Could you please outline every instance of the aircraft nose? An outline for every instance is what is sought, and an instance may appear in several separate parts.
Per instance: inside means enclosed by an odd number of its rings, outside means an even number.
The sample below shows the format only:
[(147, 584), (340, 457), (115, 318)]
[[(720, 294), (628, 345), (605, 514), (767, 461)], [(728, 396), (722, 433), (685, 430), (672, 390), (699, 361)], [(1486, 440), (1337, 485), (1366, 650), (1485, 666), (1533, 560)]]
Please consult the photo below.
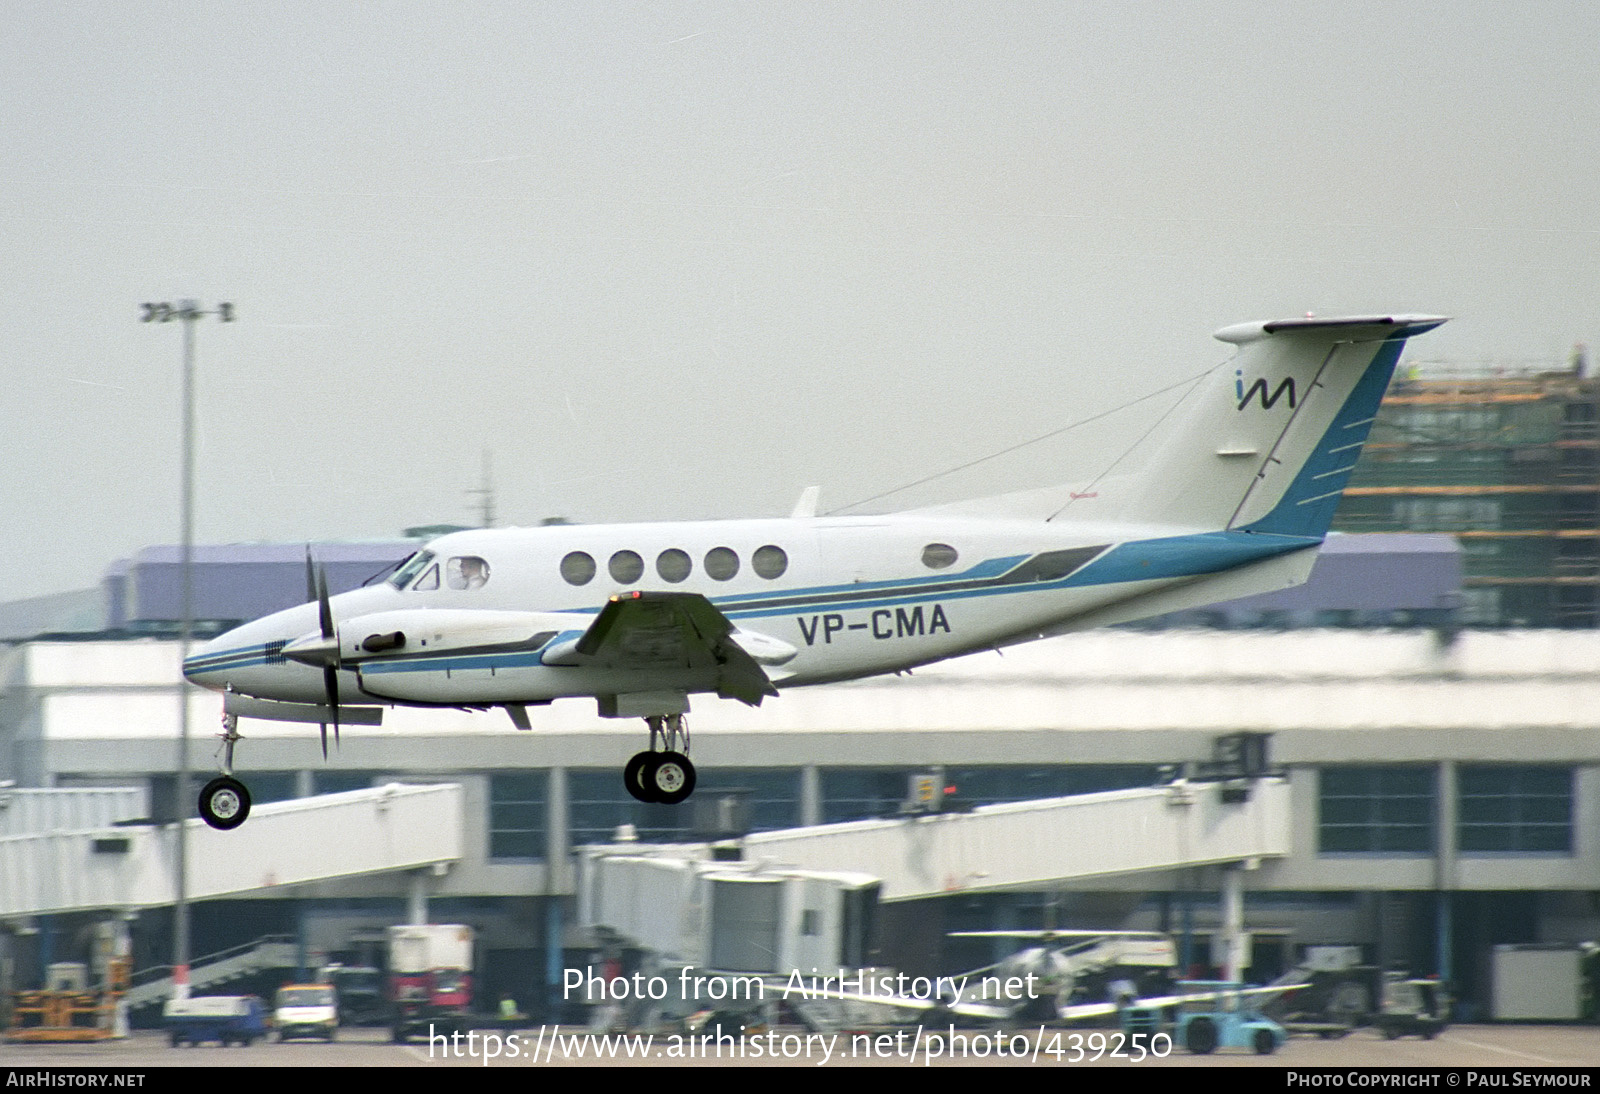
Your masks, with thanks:
[(238, 665), (241, 644), (235, 637), (235, 632), (228, 632), (191, 650), (183, 665), (183, 676), (191, 683), (214, 689), (221, 689), (226, 686), (228, 670)]

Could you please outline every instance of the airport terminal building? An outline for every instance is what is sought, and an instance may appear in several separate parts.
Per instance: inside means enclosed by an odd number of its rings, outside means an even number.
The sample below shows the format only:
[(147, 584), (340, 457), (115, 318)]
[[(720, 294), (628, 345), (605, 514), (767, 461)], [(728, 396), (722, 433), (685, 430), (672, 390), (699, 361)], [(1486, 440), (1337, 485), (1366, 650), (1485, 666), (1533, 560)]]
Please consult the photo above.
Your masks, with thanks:
[[(988, 964), (997, 945), (948, 940), (950, 930), (1062, 927), (1159, 929), (1185, 933), (1188, 964), (1208, 966), (1224, 869), (1242, 870), (1252, 980), (1270, 979), (1310, 945), (1359, 945), (1369, 962), (1449, 977), (1468, 1013), (1486, 1013), (1490, 954), (1497, 944), (1578, 943), (1600, 938), (1600, 634), (1586, 630), (1471, 630), (1454, 625), (1462, 568), (1449, 536), (1334, 537), (1309, 586), (1143, 627), (1080, 633), (943, 663), (911, 674), (787, 692), (757, 708), (698, 696), (690, 719), (700, 787), (687, 807), (640, 804), (622, 786), (621, 765), (645, 743), (642, 724), (598, 717), (592, 701), (564, 700), (534, 712), (532, 730), (519, 732), (502, 712), (392, 709), (380, 727), (347, 726), (324, 763), (315, 727), (245, 720), (235, 766), (258, 806), (391, 784), (450, 784), (459, 851), (423, 867), (316, 870), (342, 836), (324, 823), (285, 828), (272, 852), (310, 871), (297, 883), (294, 864), (194, 907), (195, 954), (214, 953), (270, 936), (292, 937), (303, 961), (369, 962), (386, 926), (419, 915), (478, 929), (484, 990), (551, 1007), (556, 972), (586, 941), (575, 928), (575, 848), (619, 838), (664, 842), (727, 834), (728, 813), (692, 806), (731, 800), (752, 833), (904, 815), (912, 775), (935, 773), (949, 809), (1178, 783), (1188, 795), (1230, 795), (1247, 809), (1255, 779), (1284, 780), (1288, 797), (1262, 855), (1226, 866), (1198, 862), (1117, 872), (1084, 867), (1031, 884), (1010, 881), (1004, 858), (1060, 846), (1116, 848), (1144, 837), (1087, 819), (1028, 833), (1041, 847), (983, 847), (918, 890), (885, 891), (875, 961), (919, 973)], [(159, 830), (177, 814), (178, 643), (165, 633), (175, 560), (158, 548), (112, 570), (104, 627), (13, 639), (0, 680), (0, 777), (22, 788), (134, 788), (100, 824)], [(303, 599), (303, 547), (211, 548), (197, 555), (201, 613), (219, 626)], [(70, 960), (99, 912), (35, 895), (35, 909), (6, 906), (5, 943), (18, 985), (53, 960)], [(189, 688), (191, 793), (217, 769), (220, 697)], [(326, 548), (335, 582), (351, 586), (410, 552), (408, 541)], [(170, 961), (170, 911), (146, 906), (131, 911), (136, 968)], [(1266, 735), (1267, 755), (1230, 768), (1226, 749), (1241, 733)], [(835, 861), (832, 868), (881, 875), (890, 863)]]

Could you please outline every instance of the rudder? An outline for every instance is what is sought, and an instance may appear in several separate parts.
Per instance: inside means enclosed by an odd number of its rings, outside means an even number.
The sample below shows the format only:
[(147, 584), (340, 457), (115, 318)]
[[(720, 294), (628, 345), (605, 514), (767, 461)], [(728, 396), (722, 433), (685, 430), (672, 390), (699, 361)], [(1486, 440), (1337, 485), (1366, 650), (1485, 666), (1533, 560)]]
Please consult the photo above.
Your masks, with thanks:
[(1196, 393), (1200, 403), (1156, 457), (1129, 515), (1139, 519), (1199, 530), (1223, 529), (1315, 539), (1324, 537), (1407, 338), (1445, 322), (1440, 317), (1396, 316), (1290, 320), (1244, 324), (1217, 331), (1216, 338), (1241, 346), (1239, 352)]

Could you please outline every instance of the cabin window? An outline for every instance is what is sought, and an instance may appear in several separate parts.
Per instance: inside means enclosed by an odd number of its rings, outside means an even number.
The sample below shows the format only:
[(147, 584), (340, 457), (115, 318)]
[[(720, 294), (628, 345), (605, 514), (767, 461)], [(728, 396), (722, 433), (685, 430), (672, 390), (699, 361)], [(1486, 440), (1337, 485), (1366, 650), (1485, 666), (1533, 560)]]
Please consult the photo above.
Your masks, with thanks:
[(716, 547), (708, 552), (704, 561), (705, 572), (714, 580), (725, 581), (732, 579), (738, 572), (741, 563), (737, 553), (726, 547)]
[(449, 588), (457, 590), (470, 590), (478, 588), (485, 584), (489, 575), (489, 566), (485, 560), (476, 556), (460, 556), (449, 559), (445, 572), (446, 583)]
[(644, 571), (644, 562), (639, 554), (631, 550), (621, 550), (614, 553), (609, 560), (608, 569), (613, 580), (619, 584), (628, 585), (638, 582)]
[(671, 583), (678, 583), (687, 579), (692, 570), (692, 561), (687, 553), (679, 549), (671, 548), (661, 552), (657, 559), (656, 569), (662, 579)]
[(788, 564), (787, 555), (779, 546), (767, 545), (757, 549), (752, 557), (752, 567), (760, 577), (770, 580), (775, 579), (785, 574)]
[(931, 569), (942, 569), (947, 568), (955, 563), (959, 556), (957, 551), (949, 545), (941, 543), (931, 543), (924, 547), (921, 558), (924, 565)]
[(398, 589), (404, 589), (426, 566), (435, 557), (433, 553), (425, 550), (414, 553), (406, 560), (389, 580), (390, 585)]
[(590, 555), (581, 551), (575, 551), (567, 554), (560, 562), (560, 573), (564, 580), (575, 586), (587, 585), (596, 575), (596, 562)]

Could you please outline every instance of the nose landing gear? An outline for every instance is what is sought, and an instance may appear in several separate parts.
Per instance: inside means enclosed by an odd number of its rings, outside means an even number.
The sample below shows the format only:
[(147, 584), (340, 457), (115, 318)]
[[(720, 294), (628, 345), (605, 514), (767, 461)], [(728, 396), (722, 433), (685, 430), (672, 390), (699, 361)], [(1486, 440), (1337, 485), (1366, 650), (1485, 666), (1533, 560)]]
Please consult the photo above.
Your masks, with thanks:
[[(646, 717), (651, 734), (650, 749), (634, 755), (624, 767), (624, 783), (630, 794), (638, 800), (647, 803), (675, 805), (689, 799), (696, 785), (696, 774), (694, 766), (686, 754), (689, 749), (689, 736), (685, 721), (681, 714)], [(662, 751), (656, 751), (658, 741), (664, 746)]]
[(231, 830), (242, 824), (248, 817), (251, 804), (249, 793), (244, 785), (231, 777), (224, 775), (214, 779), (207, 783), (200, 793), (198, 804), (200, 815), (211, 827), (221, 830)]
[(231, 775), (234, 746), (241, 738), (237, 731), (237, 716), (225, 713), (222, 718), (224, 731), (221, 735), (225, 752), (222, 774), (205, 785), (199, 794), (198, 809), (201, 817), (211, 827), (221, 830), (231, 830), (243, 824), (250, 812), (251, 800), (247, 788)]

